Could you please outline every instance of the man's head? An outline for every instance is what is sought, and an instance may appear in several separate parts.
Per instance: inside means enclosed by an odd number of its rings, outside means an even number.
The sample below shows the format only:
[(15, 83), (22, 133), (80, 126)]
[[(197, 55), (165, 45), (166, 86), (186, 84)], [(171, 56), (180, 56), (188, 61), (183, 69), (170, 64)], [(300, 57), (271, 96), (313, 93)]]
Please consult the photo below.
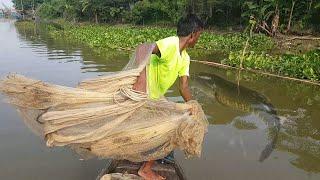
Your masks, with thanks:
[(177, 35), (180, 37), (188, 37), (188, 47), (194, 47), (198, 40), (202, 31), (204, 28), (204, 24), (197, 16), (193, 14), (190, 14), (186, 16), (181, 18), (178, 23), (177, 28)]

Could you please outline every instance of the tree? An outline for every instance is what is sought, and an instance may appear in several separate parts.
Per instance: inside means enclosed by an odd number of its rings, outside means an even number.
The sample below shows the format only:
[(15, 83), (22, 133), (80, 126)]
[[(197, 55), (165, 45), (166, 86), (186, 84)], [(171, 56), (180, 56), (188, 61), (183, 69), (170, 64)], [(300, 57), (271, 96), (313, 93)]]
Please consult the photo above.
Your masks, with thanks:
[(252, 17), (256, 20), (257, 24), (255, 25), (257, 25), (256, 29), (258, 30), (260, 29), (268, 34), (268, 35), (273, 36), (276, 34), (278, 27), (280, 17), (279, 12), (279, 1), (277, 0), (264, 0), (259, 3), (255, 1), (245, 1), (244, 3), (244, 7), (245, 11), (246, 12), (242, 13), (242, 17), (247, 18)]
[(171, 24), (176, 24), (179, 18), (183, 15), (189, 12), (194, 13), (201, 17), (207, 25), (220, 27), (244, 25), (248, 23), (250, 17), (254, 17), (257, 21), (256, 30), (263, 32), (271, 36), (275, 36), (280, 31), (284, 32), (294, 30), (298, 28), (302, 29), (307, 28), (315, 28), (319, 27), (319, 8), (320, 0), (307, 0), (303, 1), (293, 0), (204, 0), (82, 0), (78, 1), (74, 0), (13, 0), (16, 9), (27, 11), (33, 9), (39, 9), (39, 15), (48, 18), (64, 18), (68, 20), (93, 21), (97, 23), (124, 22), (139, 24), (164, 22)]

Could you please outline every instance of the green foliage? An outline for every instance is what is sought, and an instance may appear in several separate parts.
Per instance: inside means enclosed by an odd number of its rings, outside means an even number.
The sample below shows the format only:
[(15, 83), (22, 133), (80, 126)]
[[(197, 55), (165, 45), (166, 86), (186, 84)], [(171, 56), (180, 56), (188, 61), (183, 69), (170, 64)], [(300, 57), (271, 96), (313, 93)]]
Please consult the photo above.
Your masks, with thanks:
[(63, 17), (63, 15), (66, 10), (66, 0), (49, 0), (51, 1), (46, 1), (37, 9), (37, 13), (43, 18), (56, 18)]
[[(237, 50), (235, 51), (241, 50), (244, 46), (247, 39), (247, 35), (243, 33), (239, 33), (225, 34), (224, 35), (207, 32), (204, 32), (200, 39), (199, 38), (199, 42), (197, 45), (198, 47), (210, 50), (222, 50), (228, 52), (228, 51)], [(256, 34), (249, 40), (250, 44), (251, 50), (256, 51), (267, 51), (271, 50), (274, 46), (274, 43), (272, 39), (262, 34)]]
[(34, 29), (35, 28), (35, 24), (33, 22), (29, 21), (19, 21), (15, 23), (15, 26), (19, 28), (20, 29)]
[(45, 0), (12, 0), (13, 5), (14, 3), (15, 8), (20, 10), (22, 9), (26, 10), (30, 10), (37, 7), (43, 3), (44, 3)]
[(243, 7), (245, 10), (243, 14), (242, 12), (242, 17), (249, 19), (250, 16), (254, 16), (256, 18), (260, 21), (266, 20), (264, 21), (266, 21), (270, 19), (270, 18), (275, 12), (276, 7), (278, 3), (278, 0), (263, 0), (263, 1), (256, 2), (258, 1), (246, 1), (243, 3)]
[[(153, 42), (166, 37), (176, 35), (176, 31), (175, 28), (170, 28), (148, 27), (147, 26), (141, 27), (126, 25), (111, 26), (95, 25), (65, 25), (64, 31), (54, 31), (50, 33), (55, 37), (62, 37), (77, 40), (95, 48), (132, 49), (138, 45), (145, 42)], [(219, 51), (223, 51), (227, 53), (232, 50), (241, 50), (246, 40), (246, 35), (241, 33), (225, 34), (217, 34), (210, 32), (204, 32), (201, 36), (197, 45), (196, 48), (205, 50), (208, 52), (212, 50)], [(251, 49), (255, 51), (269, 51), (274, 47), (274, 43), (271, 38), (261, 34), (255, 34), (250, 41)]]
[[(318, 81), (320, 80), (320, 50), (314, 50), (301, 55), (285, 54), (277, 56), (272, 56), (266, 53), (257, 53), (253, 51), (249, 52), (250, 53), (245, 54), (245, 58), (243, 62), (243, 66), (244, 68), (260, 70), (266, 71), (277, 74), (293, 77), (304, 79), (308, 79)], [(241, 59), (240, 58), (242, 55), (242, 51), (234, 51), (229, 54), (229, 58), (223, 61), (223, 63), (233, 66), (239, 67)]]
[(320, 32), (320, 17), (319, 19), (320, 13), (320, 0), (316, 1), (312, 4), (309, 4), (310, 9), (307, 13), (307, 15), (303, 16), (303, 20), (302, 18), (301, 22), (303, 25), (303, 27), (310, 27), (314, 29), (315, 31)]
[(140, 28), (132, 26), (110, 26), (88, 25), (84, 25), (82, 26), (70, 26), (66, 27), (64, 31), (52, 31), (51, 34), (54, 37), (58, 37), (69, 38), (72, 40), (76, 40), (83, 43), (87, 44), (91, 47), (103, 49), (105, 48), (118, 49), (133, 49), (139, 44), (146, 42), (153, 42), (159, 39), (163, 38), (167, 36), (174, 35), (175, 31), (172, 29), (162, 28), (148, 27)]
[[(247, 25), (249, 17), (254, 16), (258, 25), (263, 25), (267, 24), (270, 26), (272, 20), (277, 13), (280, 19), (279, 24), (283, 31), (287, 29), (290, 18), (292, 26), (299, 29), (312, 28), (315, 30), (319, 29), (320, 0), (307, 0), (303, 1), (293, 0), (228, 0), (161, 0), (114, 0), (110, 1), (102, 0), (82, 0), (78, 1), (74, 0), (12, 0), (17, 9), (23, 8), (24, 10), (37, 9), (38, 14), (42, 17), (51, 18), (63, 18), (74, 21), (89, 21), (103, 23), (121, 23), (144, 24), (156, 24), (165, 22), (167, 24), (176, 24), (179, 18), (187, 12), (193, 12), (200, 16), (208, 25), (221, 27), (226, 26), (239, 26)], [(292, 1), (295, 4), (291, 18)]]
[(184, 0), (177, 0), (173, 1), (169, 0), (164, 0), (160, 1), (156, 0), (146, 0), (142, 1), (139, 1), (134, 4), (132, 10), (128, 13), (130, 18), (126, 18), (128, 22), (132, 22), (135, 24), (150, 24), (154, 23), (158, 24), (158, 22), (168, 22), (169, 24), (176, 23), (181, 15), (183, 15), (185, 11), (186, 7), (186, 1)]

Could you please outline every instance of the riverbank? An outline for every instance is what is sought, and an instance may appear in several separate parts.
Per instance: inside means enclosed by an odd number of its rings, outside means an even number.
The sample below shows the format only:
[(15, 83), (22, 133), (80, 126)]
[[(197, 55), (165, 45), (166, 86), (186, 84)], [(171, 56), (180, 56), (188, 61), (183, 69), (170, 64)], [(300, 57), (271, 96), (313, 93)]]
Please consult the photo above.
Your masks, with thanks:
[[(235, 67), (239, 67), (242, 60), (244, 69), (253, 69), (280, 75), (303, 79), (311, 80), (316, 82), (320, 80), (320, 40), (308, 40), (286, 41), (286, 39), (274, 39), (261, 34), (255, 34), (250, 38), (248, 46), (245, 53), (242, 52), (248, 38), (247, 34), (238, 32), (232, 33), (219, 33), (212, 31), (205, 31), (196, 46), (190, 53), (192, 58), (198, 58), (217, 62)], [(72, 24), (64, 22), (58, 22), (62, 28), (57, 28), (51, 25), (47, 28), (50, 36), (54, 38), (61, 38), (79, 43), (83, 43), (91, 47), (98, 53), (103, 53), (110, 49), (115, 49), (129, 51), (133, 51), (136, 46), (145, 42), (152, 42), (166, 37), (175, 35), (175, 29), (171, 27), (137, 26), (127, 25), (117, 25), (113, 26), (109, 25), (77, 24)], [(30, 27), (35, 26), (32, 22), (17, 22), (16, 25)], [(218, 57), (212, 54), (222, 54)]]

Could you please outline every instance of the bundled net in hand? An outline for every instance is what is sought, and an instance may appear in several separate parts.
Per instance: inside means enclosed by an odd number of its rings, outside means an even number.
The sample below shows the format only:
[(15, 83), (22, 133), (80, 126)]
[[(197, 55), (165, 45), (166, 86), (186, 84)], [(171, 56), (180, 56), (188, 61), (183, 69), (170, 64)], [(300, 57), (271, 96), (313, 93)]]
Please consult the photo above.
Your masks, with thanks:
[[(80, 152), (85, 152), (103, 158), (125, 159), (133, 161), (143, 161), (163, 158), (174, 149), (182, 149), (187, 156), (200, 156), (204, 135), (207, 130), (207, 121), (201, 107), (195, 100), (186, 104), (170, 102), (165, 99), (155, 101), (148, 98), (147, 93), (138, 92), (132, 89), (133, 85), (146, 66), (154, 46), (145, 44), (138, 47), (135, 54), (123, 71), (81, 82), (77, 88), (65, 87), (46, 83), (15, 74), (9, 75), (0, 82), (0, 91), (8, 96), (11, 103), (17, 107), (27, 125), (35, 132), (45, 137), (48, 146), (68, 146)], [(190, 115), (189, 108), (195, 108), (195, 114)]]

